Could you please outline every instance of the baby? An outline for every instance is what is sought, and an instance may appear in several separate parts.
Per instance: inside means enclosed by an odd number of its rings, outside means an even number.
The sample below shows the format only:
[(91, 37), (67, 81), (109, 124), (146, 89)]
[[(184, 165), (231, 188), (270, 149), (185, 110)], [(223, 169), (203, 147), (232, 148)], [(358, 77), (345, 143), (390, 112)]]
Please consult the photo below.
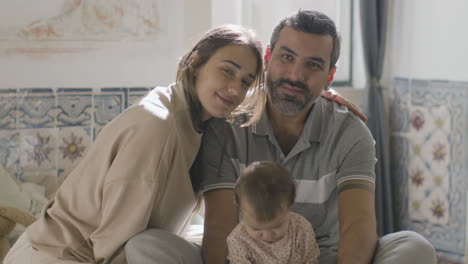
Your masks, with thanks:
[(227, 238), (228, 252), (228, 259), (231, 264), (244, 264), (248, 263), (257, 264), (309, 264), (318, 263), (317, 259), (320, 253), (311, 224), (302, 216), (289, 210), (294, 202), (296, 193), (294, 180), (289, 174), (286, 168), (274, 162), (268, 161), (254, 162), (244, 170), (236, 183), (235, 190), (235, 202), (239, 208), (242, 219)]

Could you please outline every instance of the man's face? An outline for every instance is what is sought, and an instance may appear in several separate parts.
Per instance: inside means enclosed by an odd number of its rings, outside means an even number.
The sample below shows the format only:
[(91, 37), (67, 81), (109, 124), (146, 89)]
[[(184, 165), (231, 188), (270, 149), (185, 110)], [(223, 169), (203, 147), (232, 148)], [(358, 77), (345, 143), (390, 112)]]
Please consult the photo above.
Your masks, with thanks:
[(332, 71), (330, 68), (330, 61), (333, 44), (332, 36), (328, 35), (320, 35), (295, 31), (286, 25), (281, 31), (278, 39), (273, 50), (269, 61), (267, 65), (266, 79), (269, 93), (269, 102), (276, 110), (285, 115), (294, 115), (306, 109), (308, 110), (320, 95), (323, 89), (329, 85), (328, 76)]

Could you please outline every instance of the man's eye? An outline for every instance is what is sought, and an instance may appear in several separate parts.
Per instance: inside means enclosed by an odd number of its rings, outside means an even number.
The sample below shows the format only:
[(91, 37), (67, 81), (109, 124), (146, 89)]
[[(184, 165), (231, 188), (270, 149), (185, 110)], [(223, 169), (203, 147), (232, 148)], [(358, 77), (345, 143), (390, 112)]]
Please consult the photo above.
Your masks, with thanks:
[(310, 61), (308, 63), (307, 61), (307, 66), (311, 68), (317, 68), (321, 69), (322, 68), (320, 64), (316, 62)]
[(282, 57), (281, 58), (286, 61), (290, 61), (294, 58), (289, 54), (284, 54), (280, 56)]

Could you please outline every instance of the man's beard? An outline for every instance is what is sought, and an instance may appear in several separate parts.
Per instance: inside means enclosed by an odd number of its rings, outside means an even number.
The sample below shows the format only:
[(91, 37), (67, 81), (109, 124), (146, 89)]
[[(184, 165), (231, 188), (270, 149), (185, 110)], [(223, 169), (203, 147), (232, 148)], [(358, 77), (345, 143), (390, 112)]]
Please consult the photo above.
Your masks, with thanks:
[[(316, 102), (319, 95), (314, 95), (309, 87), (305, 83), (292, 81), (286, 78), (281, 78), (275, 81), (274, 81), (269, 77), (267, 75), (267, 84), (270, 97), (274, 108), (281, 113), (285, 115), (294, 115), (300, 112), (310, 105)], [(281, 85), (283, 84), (287, 84), (302, 90), (303, 97), (291, 95), (280, 91)]]

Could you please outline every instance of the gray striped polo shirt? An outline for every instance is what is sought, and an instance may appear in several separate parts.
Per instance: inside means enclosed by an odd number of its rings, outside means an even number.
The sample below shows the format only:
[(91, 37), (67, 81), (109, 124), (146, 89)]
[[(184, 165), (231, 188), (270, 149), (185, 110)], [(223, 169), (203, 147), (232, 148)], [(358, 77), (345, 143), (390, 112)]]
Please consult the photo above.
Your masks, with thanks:
[(275, 138), (266, 111), (257, 123), (251, 126), (242, 128), (237, 125), (229, 125), (221, 119), (212, 121), (204, 134), (200, 151), (195, 165), (196, 173), (200, 178), (199, 187), (202, 192), (218, 189), (233, 189), (237, 178), (241, 171), (252, 162), (266, 160), (272, 160), (280, 163), (286, 167), (296, 180), (297, 196), (292, 210), (306, 217), (313, 225), (318, 243), (323, 253), (336, 252), (339, 238), (338, 209), (338, 200), (337, 185), (343, 182), (356, 179), (369, 181), (375, 183), (375, 142), (365, 124), (345, 107), (319, 97), (308, 117), (302, 134), (291, 151), (285, 156)]

